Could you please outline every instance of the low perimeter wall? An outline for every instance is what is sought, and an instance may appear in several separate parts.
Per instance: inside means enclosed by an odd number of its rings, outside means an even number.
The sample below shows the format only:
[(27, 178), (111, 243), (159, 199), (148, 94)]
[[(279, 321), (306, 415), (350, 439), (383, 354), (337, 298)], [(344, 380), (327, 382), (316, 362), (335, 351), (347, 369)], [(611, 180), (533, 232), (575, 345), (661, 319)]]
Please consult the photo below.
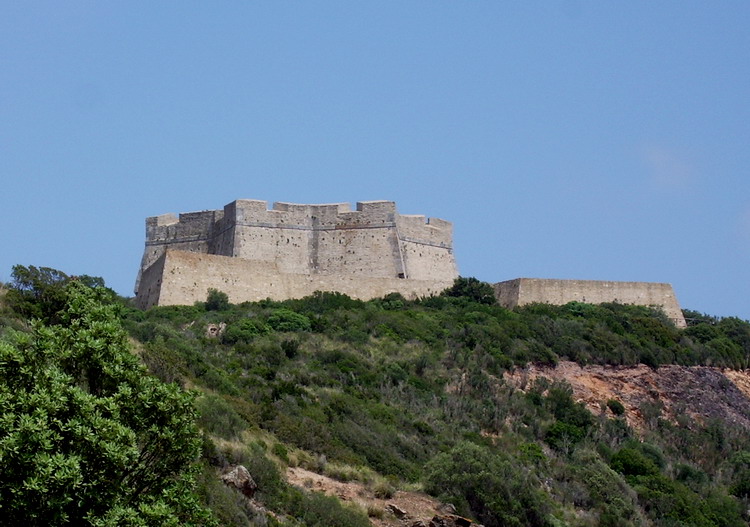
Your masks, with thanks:
[(175, 250), (168, 250), (142, 274), (136, 302), (139, 307), (144, 309), (157, 305), (192, 305), (195, 301), (206, 301), (208, 289), (213, 288), (226, 293), (232, 303), (267, 299), (282, 300), (307, 296), (317, 291), (333, 291), (345, 294), (353, 298), (365, 300), (384, 296), (390, 293), (397, 292), (410, 299), (438, 294), (452, 285), (453, 281), (361, 277), (354, 275), (294, 274), (281, 274), (272, 262), (253, 261), (230, 257)]
[(500, 304), (508, 308), (531, 303), (545, 303), (555, 305), (562, 305), (574, 301), (595, 304), (611, 302), (658, 307), (680, 328), (686, 327), (685, 320), (671, 285), (666, 283), (574, 280), (520, 278), (494, 284), (495, 294)]

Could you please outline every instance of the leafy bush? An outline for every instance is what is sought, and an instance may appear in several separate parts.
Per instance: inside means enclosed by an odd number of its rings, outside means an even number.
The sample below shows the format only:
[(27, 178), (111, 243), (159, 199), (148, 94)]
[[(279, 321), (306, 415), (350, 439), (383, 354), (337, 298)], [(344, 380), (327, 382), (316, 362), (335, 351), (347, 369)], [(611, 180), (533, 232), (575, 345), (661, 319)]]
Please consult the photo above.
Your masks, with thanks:
[(207, 298), (205, 305), (206, 310), (211, 311), (224, 311), (228, 309), (230, 304), (229, 303), (228, 295), (223, 292), (213, 288), (209, 288)]
[(247, 428), (247, 423), (241, 418), (230, 404), (221, 397), (216, 395), (205, 395), (196, 400), (196, 405), (199, 415), (199, 423), (202, 428), (210, 433), (229, 440), (239, 438), (241, 432)]
[(271, 327), (260, 319), (254, 318), (243, 318), (235, 322), (229, 324), (224, 333), (223, 338), (224, 342), (231, 344), (239, 342), (251, 342), (256, 336), (268, 334), (271, 330)]
[(485, 304), (489, 305), (496, 304), (496, 300), (493, 287), (488, 283), (480, 281), (473, 277), (460, 277), (455, 279), (454, 284), (440, 295), (450, 297), (462, 297), (481, 304)]
[(268, 318), (268, 323), (274, 330), (283, 332), (306, 331), (311, 331), (311, 323), (308, 317), (285, 308), (281, 308), (273, 311), (271, 315)]
[(105, 303), (109, 296), (102, 288), (92, 289), (75, 280), (60, 288), (62, 307), (54, 314), (59, 324), (47, 326), (36, 323), (34, 336), (18, 335), (14, 343), (0, 342), (0, 428), (3, 432), (0, 453), (3, 464), (0, 492), (4, 522), (14, 525), (74, 525), (163, 524), (202, 525), (214, 523), (198, 503), (192, 475), (201, 446), (191, 396), (172, 384), (165, 384), (146, 373), (136, 357), (129, 352), (127, 338), (115, 316), (116, 307)]
[(626, 476), (651, 476), (659, 473), (659, 468), (650, 458), (634, 448), (627, 447), (621, 449), (613, 455), (610, 461), (610, 466), (618, 472)]
[(508, 457), (472, 443), (462, 442), (446, 453), (438, 455), (429, 462), (426, 468), (426, 491), (454, 504), (462, 514), (473, 515), (484, 525), (515, 525), (544, 526), (549, 525), (548, 517), (551, 512), (549, 498), (540, 490), (540, 485), (536, 478), (525, 470), (521, 470), (516, 461)]
[(575, 445), (579, 443), (583, 438), (585, 434), (584, 429), (578, 426), (564, 422), (558, 421), (549, 427), (545, 435), (545, 440), (550, 446), (559, 451), (567, 453), (571, 452)]
[(114, 292), (106, 287), (102, 278), (85, 275), (77, 276), (70, 276), (59, 270), (47, 267), (42, 267), (15, 265), (12, 269), (12, 282), (6, 296), (6, 300), (12, 309), (28, 318), (38, 318), (53, 324), (59, 322), (58, 313), (65, 308), (68, 297), (65, 286), (74, 281), (85, 287), (100, 289), (100, 296), (107, 302), (113, 301), (116, 296)]
[(625, 408), (623, 404), (619, 401), (614, 399), (609, 399), (605, 405), (609, 408), (613, 415), (618, 416), (622, 416), (625, 412)]

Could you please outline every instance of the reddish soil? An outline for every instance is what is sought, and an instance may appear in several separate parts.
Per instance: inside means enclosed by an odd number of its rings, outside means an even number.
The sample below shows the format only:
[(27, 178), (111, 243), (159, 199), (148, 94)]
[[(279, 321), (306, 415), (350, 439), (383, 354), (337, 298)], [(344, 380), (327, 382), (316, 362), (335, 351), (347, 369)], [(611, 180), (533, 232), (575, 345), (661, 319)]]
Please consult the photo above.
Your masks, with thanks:
[(688, 367), (669, 365), (653, 369), (643, 365), (624, 367), (591, 365), (583, 367), (575, 363), (563, 361), (557, 367), (529, 366), (506, 375), (504, 379), (521, 389), (527, 389), (531, 381), (540, 376), (555, 380), (566, 380), (572, 387), (576, 400), (584, 402), (593, 413), (611, 412), (601, 407), (610, 399), (618, 400), (625, 408), (627, 422), (636, 429), (642, 429), (648, 416), (642, 410), (648, 402), (653, 409), (654, 403), (663, 405), (662, 417), (673, 420), (683, 413), (701, 423), (710, 418), (718, 418), (750, 429), (750, 372), (729, 370), (707, 367)]

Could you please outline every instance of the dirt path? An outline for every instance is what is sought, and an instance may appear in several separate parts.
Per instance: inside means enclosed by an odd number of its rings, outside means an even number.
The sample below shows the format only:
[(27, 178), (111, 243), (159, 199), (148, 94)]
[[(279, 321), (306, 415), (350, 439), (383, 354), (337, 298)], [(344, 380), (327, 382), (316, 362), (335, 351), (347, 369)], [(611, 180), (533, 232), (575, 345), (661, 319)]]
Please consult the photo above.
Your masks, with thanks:
[[(337, 497), (343, 501), (357, 504), (366, 509), (370, 508), (385, 511), (388, 505), (392, 504), (405, 512), (409, 521), (407, 525), (422, 519), (426, 525), (435, 515), (440, 514), (442, 503), (422, 493), (401, 491), (397, 491), (391, 499), (382, 499), (376, 498), (371, 490), (363, 484), (358, 482), (341, 482), (299, 467), (289, 467), (286, 474), (288, 482), (299, 487)], [(390, 513), (384, 513), (382, 518), (370, 517), (372, 524), (378, 527), (400, 527), (404, 525), (403, 519), (398, 518)]]

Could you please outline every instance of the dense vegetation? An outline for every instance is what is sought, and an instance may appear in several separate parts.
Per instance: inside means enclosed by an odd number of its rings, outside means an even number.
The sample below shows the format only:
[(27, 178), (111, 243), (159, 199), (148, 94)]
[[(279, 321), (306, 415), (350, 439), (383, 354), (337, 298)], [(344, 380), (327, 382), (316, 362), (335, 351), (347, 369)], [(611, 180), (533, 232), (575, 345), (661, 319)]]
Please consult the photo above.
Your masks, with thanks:
[[(602, 401), (602, 411), (595, 415), (573, 400), (570, 387), (542, 379), (520, 390), (503, 381), (503, 371), (531, 362), (553, 364), (562, 359), (584, 363), (709, 365), (745, 369), (750, 358), (750, 323), (734, 318), (720, 319), (686, 311), (691, 326), (679, 331), (661, 313), (645, 307), (572, 303), (564, 306), (534, 305), (510, 311), (495, 305), (485, 283), (463, 278), (441, 296), (410, 302), (396, 294), (364, 303), (339, 294), (322, 293), (300, 300), (230, 305), (222, 292), (212, 291), (203, 305), (155, 308), (142, 313), (117, 300), (120, 323), (138, 344), (140, 358), (163, 386), (197, 387), (198, 423), (204, 433), (197, 493), (223, 524), (366, 525), (365, 516), (330, 499), (285, 485), (279, 466), (299, 464), (341, 479), (357, 478), (370, 483), (386, 496), (399, 486), (420, 486), (488, 526), (511, 525), (744, 525), (750, 497), (750, 444), (746, 431), (730, 423), (681, 421), (678, 425), (661, 417), (657, 404), (640, 410), (648, 418), (647, 429), (637, 434), (627, 426), (619, 401)], [(16, 339), (28, 328), (13, 313), (45, 318), (52, 327), (67, 327), (53, 291), (71, 282), (69, 277), (32, 274), (42, 282), (28, 286), (18, 281), (5, 298), (9, 307), (2, 319), (6, 341)], [(228, 463), (243, 463), (259, 482), (261, 503), (280, 514), (276, 519), (248, 506), (217, 481), (214, 470)], [(208, 325), (224, 325), (218, 337), (209, 336)], [(2, 349), (21, 349), (19, 343)]]

